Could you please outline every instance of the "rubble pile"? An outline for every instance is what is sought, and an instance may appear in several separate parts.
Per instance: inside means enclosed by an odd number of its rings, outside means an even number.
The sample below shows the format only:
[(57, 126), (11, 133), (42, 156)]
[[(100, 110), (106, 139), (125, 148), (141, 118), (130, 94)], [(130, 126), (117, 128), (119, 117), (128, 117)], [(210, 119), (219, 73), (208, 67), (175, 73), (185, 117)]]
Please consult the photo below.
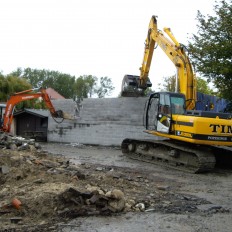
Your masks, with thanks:
[[(106, 184), (99, 172), (98, 168), (83, 164), (77, 165), (71, 164), (69, 160), (59, 155), (52, 155), (41, 150), (39, 144), (38, 145), (31, 140), (28, 141), (20, 138), (19, 139), (8, 136), (1, 137), (0, 161), (0, 219), (1, 223), (4, 228), (17, 228), (32, 225), (37, 225), (50, 223), (55, 224), (61, 221), (80, 216), (99, 215), (110, 215), (131, 210), (135, 203), (132, 199), (127, 200), (124, 194), (121, 190), (115, 188), (111, 177), (110, 183)], [(104, 183), (104, 188), (100, 187), (100, 182)]]
[(0, 148), (5, 149), (16, 150), (20, 151), (21, 150), (36, 149), (40, 149), (41, 147), (39, 143), (35, 142), (35, 140), (33, 139), (29, 139), (29, 140), (22, 137), (11, 136), (10, 134), (4, 133), (0, 133)]
[(229, 211), (220, 206), (216, 206), (203, 199), (188, 195), (175, 192), (168, 185), (162, 184), (162, 180), (154, 180), (153, 176), (149, 177), (148, 173), (139, 173), (132, 169), (95, 164), (83, 163), (74, 164), (61, 155), (52, 155), (42, 150), (40, 145), (31, 140), (2, 135), (0, 141), (0, 221), (1, 229), (16, 231), (56, 231), (55, 226), (62, 222), (67, 222), (71, 219), (82, 216), (99, 215), (105, 216), (129, 212), (144, 212), (157, 211), (165, 213), (189, 213), (198, 212), (204, 214), (210, 214), (219, 212), (224, 213)]
[[(125, 205), (125, 201), (123, 192), (119, 190), (115, 189), (112, 191), (110, 191), (105, 194), (103, 191), (96, 187), (92, 188), (90, 185), (85, 192), (81, 192), (76, 189), (72, 187), (69, 188), (59, 195), (59, 201), (63, 203), (61, 205), (63, 209), (57, 211), (58, 215), (64, 218), (75, 218), (79, 216), (101, 215), (109, 215), (113, 213), (120, 212), (124, 209)], [(92, 190), (89, 189), (96, 189)]]

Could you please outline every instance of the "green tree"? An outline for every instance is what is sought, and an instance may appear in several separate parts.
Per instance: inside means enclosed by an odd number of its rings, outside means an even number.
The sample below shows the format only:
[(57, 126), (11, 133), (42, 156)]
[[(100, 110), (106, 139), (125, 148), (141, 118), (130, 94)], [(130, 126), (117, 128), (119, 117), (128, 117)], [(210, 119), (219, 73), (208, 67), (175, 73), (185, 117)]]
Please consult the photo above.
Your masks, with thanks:
[[(9, 87), (8, 90), (9, 91), (7, 95), (8, 97), (8, 98), (14, 93), (20, 92), (26, 90), (31, 89), (32, 87), (27, 81), (27, 80), (21, 77), (18, 77), (11, 74), (10, 74), (8, 75), (7, 75), (6, 79)], [(17, 110), (18, 109), (25, 108), (33, 108), (33, 103), (34, 105), (35, 100), (27, 100), (29, 101), (24, 101), (16, 105)]]
[(74, 94), (74, 90), (75, 76), (70, 76), (72, 75), (62, 73), (55, 71), (46, 71), (46, 78), (42, 83), (42, 87), (44, 88), (48, 88), (50, 87), (54, 89), (66, 98), (73, 98)]
[(213, 90), (209, 87), (208, 83), (205, 79), (198, 77), (197, 78), (197, 92), (198, 92), (211, 95), (214, 94), (215, 94)]
[(10, 75), (5, 76), (1, 75), (0, 78), (0, 101), (5, 102), (6, 102), (9, 97), (13, 94), (17, 92), (20, 92), (24, 90), (30, 89), (32, 88), (30, 84), (23, 78), (21, 78), (14, 76), (10, 74)]
[(83, 99), (84, 98), (92, 97), (92, 96), (94, 93), (94, 88), (97, 82), (97, 77), (90, 75), (83, 75), (76, 79), (74, 87), (74, 92), (75, 98)]
[(70, 98), (74, 99), (81, 98), (79, 99), (85, 98), (92, 97), (96, 95), (100, 98), (104, 97), (111, 94), (111, 93), (114, 88), (111, 79), (107, 77), (101, 77), (100, 80), (95, 76), (91, 75), (84, 75), (77, 78), (68, 74), (61, 73), (57, 71), (52, 71), (43, 69), (41, 70), (28, 68), (24, 69), (19, 68), (13, 72), (9, 75), (16, 76), (21, 78), (25, 78), (34, 88), (39, 87), (48, 88), (52, 88), (58, 92), (66, 98)]
[(20, 92), (24, 90), (31, 89), (32, 87), (27, 81), (26, 79), (20, 77), (20, 78), (15, 76), (9, 75), (7, 75), (6, 79), (9, 86), (9, 93), (10, 95), (16, 92)]
[(25, 78), (33, 87), (34, 88), (38, 87), (38, 85), (39, 85), (45, 81), (47, 76), (46, 74), (46, 70), (40, 70), (28, 68), (24, 69), (20, 68), (16, 68), (18, 69), (14, 71), (10, 74), (12, 75)]
[(1, 74), (0, 75), (0, 102), (5, 102), (7, 98), (7, 96), (9, 92), (9, 86), (5, 77)]
[(163, 77), (163, 79), (162, 83), (159, 83), (158, 85), (160, 90), (163, 91), (175, 92), (176, 90), (176, 76), (174, 75), (171, 76)]
[(100, 85), (94, 89), (96, 90), (95, 91), (98, 97), (100, 98), (104, 98), (105, 96), (109, 96), (112, 92), (114, 89), (112, 82), (112, 80), (110, 78), (106, 77), (101, 77), (100, 80)]
[(88, 75), (83, 75), (76, 79), (75, 85), (74, 88), (75, 98), (83, 99), (84, 98), (90, 98), (97, 95), (97, 97), (102, 98), (111, 94), (111, 93), (114, 88), (111, 79), (107, 77), (101, 77), (99, 80), (96, 76)]
[(195, 64), (196, 71), (200, 73), (209, 80), (213, 82), (215, 86), (219, 91), (222, 97), (227, 99), (232, 100), (232, 94), (231, 92), (232, 86), (232, 25), (231, 21), (232, 15), (232, 7), (231, 0), (221, 0), (219, 3), (215, 2), (214, 9), (214, 16), (207, 15), (207, 16), (202, 15), (199, 10), (197, 15), (198, 25), (198, 34), (193, 34), (188, 45), (189, 50), (191, 54), (190, 55)]
[(165, 91), (175, 92), (176, 86), (176, 76), (175, 75), (171, 76), (162, 78), (164, 79), (163, 84), (163, 89), (167, 90)]
[(27, 68), (23, 70), (19, 67), (16, 71), (12, 72), (12, 74), (17, 75), (26, 79), (34, 88), (39, 87), (48, 88), (52, 88), (58, 92), (66, 98), (73, 98), (74, 94), (74, 90), (75, 76), (72, 76), (68, 74), (61, 73), (57, 71), (53, 71), (42, 69), (42, 70)]
[[(176, 76), (174, 75), (172, 76), (162, 78), (164, 79), (163, 82), (163, 83), (160, 88), (161, 89), (166, 91), (175, 92), (176, 86)], [(208, 82), (204, 79), (200, 77), (197, 77), (197, 92), (200, 92), (206, 94), (215, 94), (211, 88), (209, 87)]]

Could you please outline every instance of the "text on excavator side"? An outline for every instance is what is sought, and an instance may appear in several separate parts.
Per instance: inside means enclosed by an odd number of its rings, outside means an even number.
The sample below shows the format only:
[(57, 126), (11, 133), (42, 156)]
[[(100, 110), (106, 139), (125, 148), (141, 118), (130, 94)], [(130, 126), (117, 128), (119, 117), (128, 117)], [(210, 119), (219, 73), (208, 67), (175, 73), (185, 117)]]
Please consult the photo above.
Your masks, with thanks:
[(210, 124), (211, 129), (212, 127), (212, 132), (215, 133), (219, 132), (220, 133), (232, 133), (232, 126), (226, 125), (212, 124)]

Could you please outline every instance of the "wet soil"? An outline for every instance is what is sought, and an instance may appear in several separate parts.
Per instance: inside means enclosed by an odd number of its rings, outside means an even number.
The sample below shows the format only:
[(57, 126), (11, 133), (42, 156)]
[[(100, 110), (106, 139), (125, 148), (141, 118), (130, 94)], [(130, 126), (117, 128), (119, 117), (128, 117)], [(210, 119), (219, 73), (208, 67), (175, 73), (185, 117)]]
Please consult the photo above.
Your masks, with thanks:
[[(192, 174), (129, 159), (122, 154), (119, 147), (110, 147), (88, 146), (79, 144), (41, 143), (42, 151), (21, 151), (1, 150), (0, 154), (2, 171), (0, 175), (0, 231), (98, 231), (102, 232), (111, 231), (120, 232), (125, 231), (130, 232), (139, 231), (184, 231), (216, 231), (231, 231), (232, 225), (232, 196), (231, 192), (232, 186), (232, 168), (223, 166), (217, 167), (213, 172), (202, 174)], [(105, 193), (116, 189), (123, 192), (127, 206), (123, 210), (103, 212), (93, 203), (90, 210), (87, 205), (77, 208), (78, 203), (69, 193), (64, 196), (66, 190), (75, 189), (75, 194), (79, 193), (82, 200), (90, 187), (97, 189)], [(11, 206), (1, 208), (1, 204), (16, 197), (22, 202), (21, 208), (17, 209)], [(69, 203), (66, 198), (71, 199)], [(18, 218), (19, 222), (15, 223)]]
[[(62, 154), (69, 158), (75, 163), (87, 163), (101, 166), (106, 169), (110, 168), (118, 171), (120, 178), (128, 179), (142, 188), (136, 189), (135, 192), (129, 190), (128, 194), (135, 196), (136, 200), (145, 204), (147, 209), (143, 212), (130, 212), (116, 216), (106, 217), (87, 217), (79, 218), (58, 227), (60, 231), (98, 231), (102, 232), (109, 231), (149, 231), (184, 231), (205, 231), (203, 232), (220, 231), (226, 232), (232, 230), (232, 195), (231, 191), (232, 187), (232, 168), (222, 164), (213, 171), (209, 173), (199, 174), (192, 174), (170, 169), (156, 165), (132, 160), (122, 155), (120, 148), (88, 146), (77, 144), (42, 144), (43, 148), (54, 154)], [(128, 186), (120, 186), (125, 190)]]

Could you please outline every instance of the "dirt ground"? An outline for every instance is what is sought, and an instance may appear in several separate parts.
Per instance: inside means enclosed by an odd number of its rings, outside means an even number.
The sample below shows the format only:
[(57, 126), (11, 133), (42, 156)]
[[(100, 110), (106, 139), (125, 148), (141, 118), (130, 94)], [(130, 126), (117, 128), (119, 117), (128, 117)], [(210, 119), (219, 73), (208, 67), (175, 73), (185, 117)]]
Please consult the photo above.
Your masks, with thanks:
[[(202, 231), (206, 232), (213, 231), (227, 232), (232, 230), (232, 196), (231, 192), (232, 186), (232, 169), (228, 167), (217, 167), (212, 173), (198, 174), (191, 174), (129, 159), (122, 154), (118, 147), (108, 147), (86, 146), (79, 144), (63, 144), (41, 143), (42, 150), (31, 149), (24, 151), (14, 151), (7, 149), (0, 150), (0, 165), (2, 169), (0, 176), (0, 231), (95, 231), (104, 232), (109, 231), (120, 232), (125, 231), (129, 232), (140, 231), (181, 231), (185, 232), (196, 231)], [(19, 209), (12, 205), (12, 199), (18, 198), (22, 204)], [(119, 193), (119, 197), (115, 195), (112, 193)]]

